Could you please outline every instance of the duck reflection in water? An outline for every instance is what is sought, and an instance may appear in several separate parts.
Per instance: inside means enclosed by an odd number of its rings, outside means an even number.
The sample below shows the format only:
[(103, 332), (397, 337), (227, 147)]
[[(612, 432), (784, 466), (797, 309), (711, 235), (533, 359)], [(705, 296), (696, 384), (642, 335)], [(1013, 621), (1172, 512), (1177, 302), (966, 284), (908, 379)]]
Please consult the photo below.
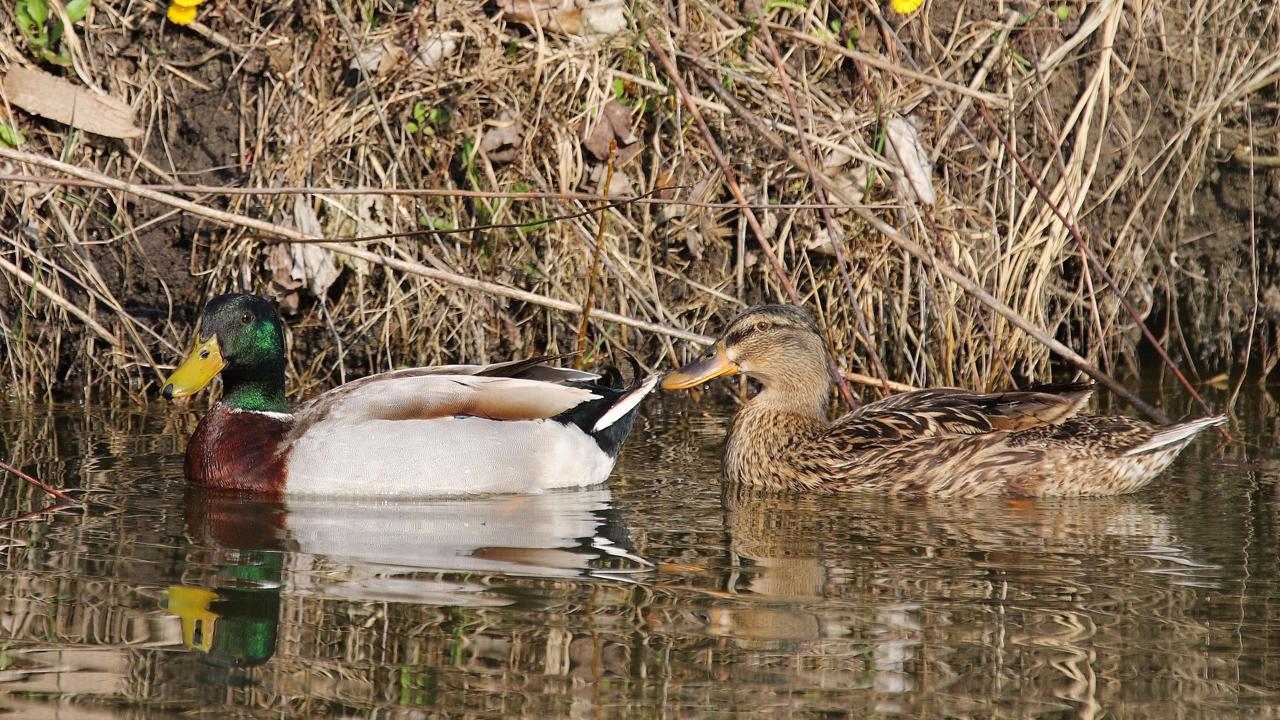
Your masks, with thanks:
[(181, 620), (184, 646), (202, 653), (205, 661), (218, 667), (243, 668), (264, 664), (273, 654), (285, 586), (292, 595), (338, 598), (345, 600), (478, 607), (506, 606), (520, 599), (487, 580), (492, 575), (621, 579), (650, 570), (652, 564), (634, 554), (607, 489), (554, 491), (537, 495), (511, 495), (428, 501), (287, 500), (189, 487), (186, 498), (185, 526), (194, 546), (182, 584), (169, 588), (163, 606)]
[[(1111, 596), (1119, 585), (1136, 607), (1159, 607), (1170, 592), (1168, 577), (1186, 585), (1212, 582), (1212, 568), (1195, 560), (1178, 542), (1170, 520), (1144, 500), (1131, 497), (1016, 500), (993, 498), (939, 501), (858, 495), (818, 498), (737, 486), (726, 487), (721, 496), (730, 554), (707, 618), (706, 631), (745, 650), (799, 654), (794, 664), (805, 686), (867, 688), (891, 697), (917, 690), (921, 668), (989, 667), (993, 657), (1017, 658), (1023, 682), (1042, 684), (1083, 712), (1096, 705), (1097, 677), (1105, 675), (1095, 642), (1100, 621), (1088, 607), (1091, 595)], [(999, 631), (975, 640), (973, 648), (985, 661), (955, 656), (950, 664), (924, 654), (924, 648), (943, 644), (954, 628), (994, 622)], [(887, 701), (881, 711), (910, 711)], [(948, 681), (930, 675), (931, 685)], [(1055, 622), (1030, 622), (1047, 616)]]

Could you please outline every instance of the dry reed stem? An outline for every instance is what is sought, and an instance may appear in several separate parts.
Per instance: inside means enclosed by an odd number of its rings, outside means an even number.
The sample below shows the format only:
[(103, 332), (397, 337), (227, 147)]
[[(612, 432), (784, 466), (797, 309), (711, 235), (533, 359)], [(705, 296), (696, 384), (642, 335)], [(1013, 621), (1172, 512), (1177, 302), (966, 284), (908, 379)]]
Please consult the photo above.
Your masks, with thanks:
[[(587, 280), (586, 296), (582, 305), (581, 320), (578, 330), (577, 341), (578, 354), (574, 365), (579, 369), (585, 369), (586, 343), (592, 305), (594, 288), (599, 268), (604, 243), (607, 213), (601, 211), (598, 220), (591, 265)], [(614, 174), (617, 148), (616, 138), (610, 140), (604, 185), (607, 193), (612, 186)]]
[[(300, 187), (228, 187), (201, 185), (131, 183), (132, 187), (174, 194), (222, 196), (247, 195), (263, 196), (284, 195), (377, 195), (415, 197), (535, 200), (586, 201), (605, 203), (614, 208), (632, 204), (647, 205), (674, 205), (713, 209), (738, 209), (740, 204), (732, 202), (707, 202), (690, 199), (651, 197), (656, 193), (687, 189), (684, 185), (653, 188), (647, 194), (621, 197), (613, 195), (579, 192), (489, 191), (368, 187), (306, 186)], [(38, 185), (69, 186), (92, 188), (104, 187), (99, 183), (88, 179), (11, 173), (0, 173), (0, 181)], [(825, 203), (748, 203), (750, 209), (799, 210), (847, 209), (846, 205)], [(468, 229), (482, 229), (495, 226), (473, 226)]]
[(85, 311), (67, 300), (47, 285), (39, 282), (35, 278), (4, 258), (0, 256), (0, 267), (35, 291), (46, 297), (60, 308), (74, 316), (94, 332), (97, 336), (111, 345), (116, 350), (120, 350), (120, 342), (117, 338)]
[[(1213, 411), (1194, 388), (1165, 350), (1162, 344), (1152, 333), (1111, 275), (1093, 251), (1088, 247), (1075, 224), (1070, 221), (1050, 198), (1044, 188), (1034, 176), (1028, 173), (1026, 178), (1046, 201), (1046, 207), (1050, 209), (1067, 228), (1081, 251), (1095, 271), (1099, 274), (1137, 326), (1159, 354), (1164, 364), (1175, 376), (1204, 412), (1211, 415)], [(1003, 142), (1009, 143), (984, 108), (979, 108), (979, 112), (994, 134)], [(1011, 155), (1025, 173), (1028, 169), (1021, 158), (1015, 154)], [(1226, 430), (1220, 427), (1221, 432), (1227, 437)]]
[(856, 62), (940, 89), (996, 106), (1001, 106), (1006, 103), (1006, 99), (994, 94), (979, 91), (895, 64), (884, 59), (825, 41), (787, 26), (768, 22), (764, 24), (783, 32), (797, 40), (810, 44), (830, 53), (838, 54)]
[[(1145, 414), (1161, 423), (1171, 422), (1169, 417), (1143, 400), (1108, 374), (1071, 349), (1054, 339), (1011, 308), (1001, 302), (959, 271), (885, 223), (867, 209), (853, 206), (852, 198), (846, 197), (844, 189), (813, 171), (815, 185), (822, 186), (843, 202), (848, 203), (853, 211), (896, 245), (926, 265), (934, 268), (991, 310), (1021, 329), (1037, 341), (1123, 397)], [(757, 118), (739, 104), (729, 103), (731, 107), (741, 114), (743, 119), (772, 144), (787, 155), (793, 165), (802, 168), (809, 166), (805, 158), (789, 148)]]
[[(1134, 366), (1139, 330), (1117, 295), (1098, 283), (1054, 207), (1090, 238), (1090, 248), (1160, 341), (1182, 345), (1181, 364), (1230, 362), (1249, 342), (1251, 288), (1244, 274), (1251, 242), (1213, 198), (1248, 194), (1241, 159), (1276, 157), (1275, 136), (1262, 123), (1250, 137), (1244, 111), (1270, 119), (1279, 60), (1275, 4), (1197, 0), (1185, 5), (1109, 1), (1070, 8), (1066, 21), (1043, 9), (1015, 16), (993, 5), (931, 3), (910, 19), (879, 13), (876, 6), (813, 0), (802, 11), (773, 6), (750, 18), (730, 4), (628, 5), (636, 25), (678, 44), (672, 58), (720, 98), (684, 97), (703, 113), (741, 197), (672, 98), (678, 92), (635, 29), (584, 42), (461, 4), (399, 10), (378, 3), (228, 6), (205, 27), (150, 36), (155, 5), (101, 6), (76, 30), (73, 73), (134, 105), (148, 133), (137, 145), (107, 144), (11, 113), (3, 118), (28, 130), (28, 149), (127, 181), (242, 216), (288, 225), (287, 192), (309, 194), (326, 236), (374, 256), (553, 298), (583, 298), (596, 226), (588, 218), (546, 223), (606, 199), (594, 194), (603, 164), (585, 152), (578, 129), (615, 97), (629, 113), (641, 152), (616, 169), (631, 198), (662, 194), (608, 211), (597, 292), (617, 314), (707, 337), (740, 307), (782, 294), (769, 251), (792, 276), (796, 293), (821, 316), (841, 365), (895, 377), (919, 386), (1043, 381), (1056, 354), (999, 313), (963, 301), (960, 286), (867, 223), (872, 214), (1053, 338), (1104, 370)], [(17, 231), (0, 257), (97, 322), (106, 333), (63, 333), (70, 311), (5, 268), (0, 268), (0, 333), (4, 333), (6, 380), (36, 392), (67, 383), (134, 394), (152, 378), (147, 356), (176, 341), (204, 297), (229, 289), (271, 290), (258, 232), (160, 208), (135, 196), (61, 180), (65, 193), (21, 182), (50, 179), (0, 166), (0, 217)], [(348, 254), (335, 256), (342, 277), (321, 302), (304, 293), (293, 336), (317, 351), (290, 367), (303, 388), (321, 388), (341, 373), (569, 346), (576, 323), (534, 310), (528, 298), (447, 284)], [(939, 201), (928, 221), (901, 202), (879, 143), (882, 117), (911, 113), (932, 158)], [(680, 357), (670, 337), (601, 326), (604, 345)], [(1258, 182), (1258, 278), (1275, 275), (1270, 207)], [(404, 128), (417, 102), (450, 113), (432, 137)], [(478, 144), (497, 126), (517, 127), (522, 138), (504, 158)], [(1280, 334), (1263, 332), (1255, 355), (1263, 369), (1280, 362)], [(384, 44), (409, 59), (386, 72), (360, 55)], [(444, 35), (457, 45), (434, 65), (414, 64), (423, 48)], [(20, 35), (0, 32), (2, 62), (23, 63)], [(366, 236), (417, 234), (423, 228), (458, 232), (367, 244)], [(1011, 147), (971, 116), (986, 108)], [(761, 138), (791, 146), (808, 145), (792, 155), (762, 147)], [(122, 55), (104, 41), (144, 35)], [(1049, 198), (1022, 186), (1024, 174), (1042, 184)], [(159, 286), (140, 306), (134, 294), (143, 285)], [(767, 243), (738, 208), (746, 201)]]
[[(64, 172), (83, 179), (91, 180), (102, 186), (133, 194), (225, 224), (245, 228), (291, 241), (310, 243), (335, 253), (360, 259), (373, 264), (491, 294), (527, 302), (575, 314), (582, 313), (583, 306), (490, 282), (476, 279), (344, 245), (340, 243), (312, 238), (287, 227), (208, 207), (163, 193), (145, 189), (99, 173), (20, 151), (0, 147), (0, 157)], [(707, 336), (598, 309), (595, 313), (600, 319), (704, 344), (713, 340)], [(0, 257), (1, 266), (22, 272)], [(92, 322), (91, 318), (84, 316), (84, 320)]]
[[(837, 265), (855, 321), (855, 326), (869, 353), (877, 375), (882, 382), (887, 395), (889, 379), (867, 328), (863, 311), (852, 282), (843, 248), (845, 239), (829, 208), (823, 208), (821, 215), (827, 236), (835, 253)], [(762, 33), (785, 93), (788, 106), (796, 126), (800, 129), (804, 126), (785, 65), (775, 43), (768, 22), (761, 25)], [(815, 168), (809, 145), (804, 133), (799, 133), (800, 154), (806, 170), (814, 187), (819, 203), (827, 204), (819, 173)], [(757, 13), (761, 9), (757, 3)], [(829, 348), (828, 352), (835, 356)]]
[[(101, 186), (128, 192), (230, 225), (237, 225), (293, 241), (312, 243), (336, 253), (352, 256), (374, 264), (488, 293), (525, 301), (574, 314), (584, 314), (584, 306), (470, 278), (338, 244), (309, 238), (288, 228), (202, 206), (192, 202), (135, 186), (122, 181), (49, 159), (0, 148), (0, 156), (68, 173)], [(597, 309), (593, 313), (601, 319), (705, 345), (714, 342), (714, 337), (636, 319)], [(865, 385), (881, 385), (897, 391), (912, 389), (910, 385), (872, 378), (856, 372), (840, 371), (845, 379)], [(77, 314), (77, 318), (98, 329), (102, 329), (90, 316)], [(65, 307), (74, 314), (82, 312), (69, 304)], [(0, 257), (0, 266), (9, 269), (8, 263)], [(48, 292), (44, 285), (38, 288)], [(16, 267), (13, 272), (22, 273)]]
[[(650, 31), (646, 36), (651, 50), (658, 58), (702, 132), (704, 141), (716, 160), (731, 192), (739, 202), (742, 213), (755, 235), (757, 242), (768, 258), (777, 278), (791, 302), (796, 305), (804, 305), (789, 274), (786, 270), (763, 230), (755, 214), (747, 205), (745, 197), (734, 176), (733, 172), (696, 105), (692, 101), (692, 97), (671, 60), (662, 49), (656, 37)], [(834, 354), (828, 349), (826, 356), (829, 372), (847, 406), (856, 409), (859, 403), (854, 399)]]
[(48, 494), (57, 498), (62, 502), (61, 506), (79, 504), (80, 501), (49, 485), (26, 473), (20, 469), (8, 463), (0, 461), (0, 470), (4, 470), (17, 476), (33, 486)]

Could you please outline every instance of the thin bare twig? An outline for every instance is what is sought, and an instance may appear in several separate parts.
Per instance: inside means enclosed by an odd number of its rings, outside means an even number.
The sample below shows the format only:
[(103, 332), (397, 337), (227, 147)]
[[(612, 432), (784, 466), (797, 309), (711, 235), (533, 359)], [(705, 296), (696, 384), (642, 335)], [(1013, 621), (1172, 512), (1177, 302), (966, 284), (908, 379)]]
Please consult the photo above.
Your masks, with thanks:
[(75, 317), (88, 327), (103, 340), (115, 349), (120, 347), (120, 340), (111, 333), (84, 310), (67, 300), (44, 283), (40, 282), (35, 278), (4, 258), (0, 256), (0, 269), (4, 270), (47, 298), (56, 305)]
[[(1233, 410), (1246, 378), (1256, 328), (1259, 305), (1259, 285), (1257, 243), (1256, 210), (1257, 198), (1255, 186), (1255, 167), (1252, 163), (1248, 165), (1249, 191), (1249, 224), (1250, 258), (1252, 301), (1245, 353), (1241, 368), (1241, 374), (1227, 402), (1227, 406)], [(1254, 141), (1253, 135), (1254, 131), (1250, 107), (1247, 101), (1245, 107), (1246, 126), (1249, 136), (1249, 145), (1252, 146)]]
[[(132, 183), (130, 187), (174, 194), (225, 196), (329, 195), (338, 196), (365, 195), (410, 197), (497, 199), (520, 201), (552, 200), (611, 203), (610, 207), (621, 207), (629, 204), (672, 205), (712, 209), (739, 209), (740, 203), (696, 201), (691, 199), (652, 197), (659, 193), (688, 189), (691, 185), (676, 185), (660, 186), (639, 195), (622, 197), (582, 192), (516, 191), (489, 191), (456, 189), (310, 186), (243, 187), (177, 184)], [(44, 185), (102, 188), (101, 184), (89, 179), (15, 173), (0, 173), (0, 181)], [(752, 209), (786, 210), (820, 210), (825, 206), (815, 203), (748, 203)], [(848, 205), (832, 204), (827, 209), (840, 210), (847, 209)]]
[(1094, 378), (1125, 399), (1145, 414), (1160, 423), (1168, 423), (1172, 420), (1165, 414), (1139, 397), (1101, 369), (1033, 324), (1024, 317), (993, 296), (971, 279), (871, 213), (854, 210), (865, 220), (899, 247), (921, 262), (933, 268), (992, 310), (1082, 371)]
[(70, 502), (58, 502), (46, 507), (6, 518), (0, 519), (0, 527), (4, 527), (9, 525), (28, 520), (48, 514), (70, 508), (79, 505), (78, 501), (72, 501)]
[[(820, 212), (828, 239), (834, 251), (842, 281), (855, 318), (855, 325), (871, 357), (877, 376), (881, 378), (886, 394), (890, 391), (888, 377), (866, 323), (865, 317), (850, 275), (843, 248), (844, 240), (843, 234), (830, 209), (823, 208)], [(795, 126), (803, 129), (804, 125), (785, 65), (775, 43), (768, 23), (761, 23), (762, 34), (777, 71), (789, 105)], [(800, 152), (811, 181), (816, 198), (822, 204), (826, 204), (826, 196), (818, 173), (814, 165), (811, 151), (804, 132), (799, 134)]]
[(0, 461), (0, 469), (11, 473), (22, 479), (46, 493), (55, 497), (67, 504), (78, 504), (80, 501), (45, 483), (26, 473), (13, 465)]
[(972, 98), (994, 106), (1003, 106), (1007, 104), (1006, 98), (953, 83), (931, 75), (906, 68), (892, 62), (867, 53), (850, 49), (781, 24), (766, 21), (761, 23), (761, 27), (770, 26), (784, 32), (795, 39), (803, 41), (827, 51), (890, 73), (963, 96)]
[[(167, 194), (146, 189), (104, 174), (35, 154), (0, 147), (0, 157), (49, 169), (97, 182), (101, 186), (136, 195), (221, 223), (245, 228), (295, 241), (308, 241), (313, 239), (293, 229), (241, 215), (206, 207), (197, 203)], [(480, 280), (416, 263), (333, 242), (321, 242), (316, 245), (335, 253), (361, 259), (373, 264), (470, 289), (575, 314), (583, 310), (580, 305), (492, 282)], [(685, 330), (597, 309), (595, 314), (599, 319), (695, 342), (709, 343), (713, 338)], [(77, 316), (89, 324), (93, 319), (82, 314)], [(1, 257), (0, 266), (9, 265)]]
[[(1168, 416), (1142, 399), (1105, 372), (1037, 327), (1020, 314), (996, 298), (971, 279), (886, 223), (866, 208), (852, 208), (855, 213), (897, 246), (925, 265), (932, 267), (990, 309), (1075, 366), (1124, 398), (1145, 414), (1162, 423), (1170, 422)], [(783, 151), (794, 166), (803, 167), (804, 160), (756, 117), (739, 103), (722, 93), (721, 98), (751, 126), (758, 135), (775, 147)], [(842, 202), (849, 202), (844, 189), (820, 173), (820, 181), (828, 192)]]
[[(1052, 212), (1059, 218), (1091, 265), (1112, 291), (1143, 334), (1156, 350), (1167, 367), (1171, 370), (1191, 396), (1206, 413), (1210, 414), (1214, 412), (1201, 397), (1167, 353), (1163, 346), (1150, 330), (1132, 304), (1123, 293), (1114, 279), (1093, 251), (1085, 242), (1078, 229), (1050, 199), (1050, 196), (1019, 154), (1013, 151), (1013, 146), (1010, 140), (995, 123), (984, 106), (978, 105), (977, 109), (989, 128), (1010, 151), (1011, 156)], [(1229, 439), (1229, 433), (1220, 426), (1220, 431)]]
[[(583, 304), (582, 315), (577, 337), (578, 356), (574, 363), (579, 369), (584, 369), (586, 361), (586, 339), (593, 299), (593, 291), (599, 268), (603, 246), (608, 212), (601, 212), (597, 224), (594, 252), (586, 287), (586, 296)], [(617, 143), (616, 138), (611, 138), (610, 141), (604, 188), (606, 195), (612, 186), (615, 166)]]
[[(703, 139), (724, 176), (726, 184), (740, 205), (740, 209), (756, 237), (789, 299), (793, 304), (801, 305), (802, 301), (790, 277), (765, 234), (754, 212), (747, 206), (745, 196), (736, 180), (736, 176), (693, 100), (692, 96), (672, 61), (661, 47), (652, 30), (646, 34), (650, 48), (670, 78), (682, 100), (702, 132)], [(836, 361), (828, 348), (826, 356), (829, 371), (838, 388), (845, 403), (852, 409), (858, 406)]]

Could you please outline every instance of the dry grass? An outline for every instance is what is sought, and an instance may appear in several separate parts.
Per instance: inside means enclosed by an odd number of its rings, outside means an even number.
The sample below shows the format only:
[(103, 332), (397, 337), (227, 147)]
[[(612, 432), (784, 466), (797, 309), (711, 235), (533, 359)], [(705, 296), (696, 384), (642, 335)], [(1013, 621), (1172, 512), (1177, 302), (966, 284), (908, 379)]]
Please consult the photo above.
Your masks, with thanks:
[[(998, 385), (1048, 377), (1050, 351), (867, 223), (869, 212), (972, 280), (1028, 321), (1105, 367), (1133, 363), (1137, 333), (1117, 296), (1083, 260), (1069, 228), (1077, 226), (1123, 292), (1170, 348), (1217, 366), (1237, 361), (1267, 287), (1250, 277), (1250, 223), (1263, 228), (1278, 208), (1266, 205), (1266, 170), (1239, 184), (1251, 157), (1276, 155), (1277, 7), (1244, 0), (1176, 6), (1154, 2), (1068, 4), (1066, 21), (1047, 8), (1021, 15), (993, 3), (932, 3), (905, 19), (868, 2), (772, 3), (760, 14), (743, 14), (734, 3), (630, 4), (626, 30), (587, 40), (513, 22), (490, 7), (334, 1), (311, 4), (225, 4), (201, 18), (217, 37), (165, 25), (154, 5), (97, 7), (78, 28), (77, 72), (135, 107), (144, 138), (111, 142), (0, 107), (29, 137), (24, 149), (135, 183), (318, 188), (297, 207), (293, 195), (172, 192), (205, 207), (335, 239), (512, 223), (520, 227), (360, 241), (365, 257), (333, 256), (341, 275), (320, 296), (272, 282), (270, 237), (243, 224), (214, 222), (120, 190), (5, 182), (0, 208), (0, 372), (23, 394), (45, 395), (60, 387), (144, 397), (160, 366), (173, 361), (204, 298), (233, 287), (294, 297), (292, 386), (303, 393), (353, 374), (402, 365), (574, 349), (577, 317), (532, 302), (405, 271), (410, 264), (534, 293), (571, 306), (585, 302), (601, 213), (544, 223), (593, 207), (578, 192), (709, 202), (713, 207), (638, 202), (607, 210), (594, 306), (648, 324), (646, 331), (595, 315), (589, 335), (593, 360), (625, 348), (654, 366), (674, 362), (689, 350), (655, 326), (712, 334), (744, 304), (787, 299), (786, 285), (821, 316), (842, 366), (877, 377), (876, 354), (890, 378), (912, 384)], [(884, 152), (884, 122), (894, 115), (911, 116), (933, 161), (934, 207), (904, 201)], [(627, 107), (636, 142), (620, 149), (613, 187), (603, 188), (605, 163), (582, 142), (611, 98)], [(658, 59), (669, 56), (749, 204), (760, 227), (751, 229), (707, 143)], [(352, 187), (550, 193), (539, 200), (324, 192)], [(29, 62), (6, 5), (0, 54), (9, 65)], [(1268, 369), (1275, 361), (1274, 328), (1254, 348)], [(12, 161), (0, 165), (9, 176), (48, 172)], [(1265, 278), (1278, 259), (1263, 249), (1256, 273)], [(1213, 192), (1240, 191), (1207, 214)], [(400, 261), (399, 270), (366, 260), (369, 256)], [(778, 135), (792, 154), (773, 149), (769, 136)]]

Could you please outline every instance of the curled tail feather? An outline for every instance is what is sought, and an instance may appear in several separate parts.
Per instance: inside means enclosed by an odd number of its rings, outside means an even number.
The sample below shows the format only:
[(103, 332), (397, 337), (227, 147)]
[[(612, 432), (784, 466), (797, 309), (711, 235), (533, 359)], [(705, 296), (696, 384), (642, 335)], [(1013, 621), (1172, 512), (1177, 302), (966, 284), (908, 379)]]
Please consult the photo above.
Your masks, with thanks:
[(1177, 444), (1184, 444), (1201, 431), (1210, 427), (1220, 425), (1226, 422), (1226, 416), (1213, 416), (1167, 426), (1156, 431), (1150, 438), (1126, 451), (1122, 457), (1128, 457), (1153, 451)]

